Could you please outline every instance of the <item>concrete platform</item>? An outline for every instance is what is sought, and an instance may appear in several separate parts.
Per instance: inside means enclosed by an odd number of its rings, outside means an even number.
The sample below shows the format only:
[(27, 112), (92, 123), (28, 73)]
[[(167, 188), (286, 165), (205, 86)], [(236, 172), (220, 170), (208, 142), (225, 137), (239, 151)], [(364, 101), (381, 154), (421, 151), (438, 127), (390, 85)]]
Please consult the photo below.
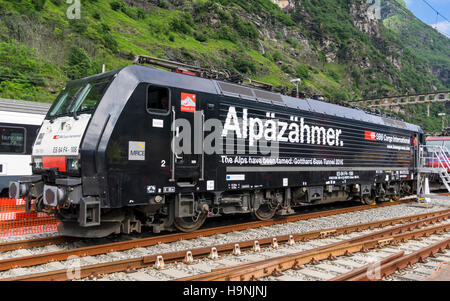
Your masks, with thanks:
[(433, 274), (429, 277), (428, 276), (426, 280), (431, 281), (450, 281), (450, 263), (449, 263), (442, 265), (442, 266), (438, 272)]

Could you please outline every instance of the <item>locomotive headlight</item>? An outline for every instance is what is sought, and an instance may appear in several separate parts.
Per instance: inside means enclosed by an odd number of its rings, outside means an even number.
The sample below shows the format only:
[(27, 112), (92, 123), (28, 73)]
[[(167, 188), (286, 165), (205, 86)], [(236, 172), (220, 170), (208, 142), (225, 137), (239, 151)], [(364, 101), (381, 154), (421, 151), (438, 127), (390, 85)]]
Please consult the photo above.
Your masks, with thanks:
[(69, 171), (78, 171), (79, 169), (79, 159), (78, 159), (70, 158), (72, 159), (67, 159), (67, 164), (66, 164), (68, 172)]
[(29, 191), (29, 185), (25, 183), (15, 182), (10, 182), (9, 189), (9, 197), (14, 199), (18, 199), (23, 196), (25, 196)]
[(43, 166), (43, 162), (42, 158), (40, 158), (34, 157), (32, 160), (34, 168), (40, 170), (42, 170)]
[(53, 206), (57, 206), (59, 202), (65, 198), (65, 191), (62, 189), (58, 187), (45, 185), (43, 191), (43, 203), (46, 205)]

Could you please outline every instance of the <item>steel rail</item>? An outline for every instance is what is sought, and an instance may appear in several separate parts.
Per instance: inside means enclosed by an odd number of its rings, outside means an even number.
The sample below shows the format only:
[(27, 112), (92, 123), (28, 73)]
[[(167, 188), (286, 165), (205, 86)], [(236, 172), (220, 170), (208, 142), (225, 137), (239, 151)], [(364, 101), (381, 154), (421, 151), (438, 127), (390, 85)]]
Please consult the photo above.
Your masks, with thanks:
[[(302, 214), (298, 214), (268, 221), (261, 221), (247, 222), (245, 223), (220, 227), (222, 232), (217, 232), (220, 228), (203, 229), (196, 231), (200, 235), (192, 235), (180, 233), (176, 233), (172, 235), (179, 235), (183, 239), (189, 239), (201, 236), (207, 236), (215, 230), (217, 234), (254, 228), (279, 224), (320, 217), (365, 210), (411, 202), (414, 198), (409, 198), (391, 203), (383, 203), (375, 205), (363, 205), (345, 208), (335, 209), (325, 211)], [(39, 247), (60, 243), (71, 242), (81, 239), (78, 238), (61, 236), (55, 236), (51, 238), (42, 238), (26, 240), (21, 240), (10, 242), (0, 243), (0, 252), (11, 251), (24, 248)], [(164, 239), (165, 235), (161, 235), (162, 239)]]
[[(391, 234), (410, 230), (420, 226), (427, 225), (431, 223), (441, 221), (450, 217), (450, 210), (444, 210), (442, 211), (428, 213), (381, 221), (355, 225), (345, 227), (298, 234), (284, 235), (276, 237), (278, 243), (282, 243), (287, 242), (292, 239), (297, 242), (340, 234), (346, 234), (352, 232), (383, 227), (400, 223), (409, 223), (407, 224), (368, 234), (355, 238), (318, 248), (323, 249), (351, 243), (360, 240), (372, 239), (374, 237), (382, 237)], [(124, 260), (107, 263), (84, 266), (80, 268), (80, 277), (83, 278), (95, 275), (126, 271), (131, 271), (151, 265), (156, 262), (158, 256), (163, 256), (164, 262), (170, 262), (183, 260), (186, 255), (187, 250), (179, 251)], [(53, 271), (7, 279), (8, 280), (69, 280), (66, 270)], [(254, 239), (248, 241), (219, 245), (215, 247), (218, 252), (231, 252), (237, 243), (241, 249), (248, 249), (254, 246)], [(192, 256), (203, 257), (208, 256), (211, 252), (211, 247), (191, 249)], [(266, 246), (272, 244), (274, 236), (258, 240), (260, 246)], [(25, 260), (30, 261), (34, 259), (29, 256)], [(31, 263), (26, 261), (21, 263)], [(62, 259), (64, 261), (67, 257)]]
[[(425, 237), (443, 232), (450, 231), (450, 224), (442, 225), (393, 235), (384, 239), (373, 239), (364, 241), (308, 253), (301, 252), (255, 262), (250, 265), (246, 265), (241, 268), (239, 264), (232, 270), (228, 270), (224, 272), (210, 276), (210, 273), (202, 274), (194, 280), (209, 281), (241, 281), (256, 280), (260, 278), (272, 275), (277, 276), (281, 275), (282, 271), (290, 269), (299, 269), (302, 264), (315, 263), (321, 260), (332, 259), (339, 256), (350, 256), (356, 252), (366, 252), (370, 249), (381, 248), (386, 245), (391, 244), (396, 244), (404, 242), (410, 239), (416, 239), (421, 237)], [(408, 265), (399, 259), (395, 260), (395, 268)], [(392, 265), (387, 264), (385, 270), (393, 270)], [(182, 278), (178, 280), (186, 280), (186, 278)]]
[[(445, 214), (433, 216), (426, 218), (422, 219), (418, 218), (416, 222), (412, 218), (407, 225), (401, 225), (394, 227), (367, 234), (353, 238), (309, 250), (303, 251), (304, 254), (315, 252), (319, 250), (327, 249), (340, 246), (372, 239), (380, 239), (384, 237), (400, 233), (407, 231), (411, 231), (417, 228), (428, 225), (431, 223), (439, 222), (448, 219), (449, 215)], [(345, 229), (346, 227), (338, 229), (334, 235), (341, 234), (345, 234), (356, 231), (361, 230), (356, 227), (358, 226), (350, 226), (349, 229)], [(230, 270), (236, 268), (232, 266), (230, 267), (226, 267), (214, 269), (214, 271), (210, 272), (210, 275), (221, 273), (226, 270)], [(393, 225), (394, 223), (390, 222), (391, 220), (383, 221), (381, 227), (384, 227), (388, 225)], [(372, 229), (376, 227), (367, 226), (371, 223), (362, 225), (364, 229)], [(197, 276), (193, 276), (182, 279), (185, 280), (195, 280)], [(246, 265), (251, 266), (253, 262), (241, 264), (240, 263), (239, 267), (243, 267)], [(322, 232), (329, 232), (329, 230), (322, 230)], [(399, 223), (406, 222), (404, 221), (400, 221)], [(376, 222), (372, 223), (376, 225)], [(301, 239), (302, 241), (305, 239)]]
[(331, 210), (323, 212), (317, 212), (300, 215), (290, 216), (280, 219), (265, 221), (258, 221), (220, 227), (204, 229), (189, 233), (176, 233), (139, 239), (116, 242), (73, 249), (52, 252), (22, 257), (16, 257), (0, 260), (0, 271), (6, 270), (19, 267), (23, 267), (47, 263), (53, 261), (58, 261), (65, 260), (70, 256), (89, 256), (103, 254), (115, 251), (122, 251), (140, 247), (146, 247), (156, 245), (162, 243), (168, 243), (176, 241), (189, 239), (249, 229), (308, 219), (319, 217), (370, 209), (380, 207), (389, 206), (385, 204), (397, 204), (395, 203), (384, 203), (384, 206), (379, 206), (365, 205)]
[(329, 281), (347, 281), (360, 275), (364, 273), (367, 273), (367, 271), (375, 266), (380, 266), (387, 263), (399, 258), (403, 256), (405, 251), (401, 251), (385, 258), (377, 262), (371, 263), (370, 263), (359, 268), (357, 268), (348, 272), (337, 276), (328, 280)]
[(448, 238), (430, 246), (426, 247), (414, 252), (400, 257), (395, 260), (383, 263), (381, 263), (379, 270), (379, 277), (371, 277), (366, 273), (361, 273), (355, 276), (348, 279), (348, 281), (359, 281), (380, 280), (404, 268), (412, 266), (412, 265), (423, 261), (425, 258), (433, 256), (437, 253), (444, 252), (444, 249), (450, 249), (450, 238)]
[(67, 243), (80, 240), (77, 238), (63, 236), (51, 236), (53, 237), (37, 238), (39, 239), (20, 240), (0, 243), (0, 252), (12, 251), (14, 250), (28, 248), (39, 247), (56, 244)]
[[(328, 249), (338, 247), (344, 245), (348, 245), (353, 243), (357, 243), (373, 239), (379, 239), (408, 231), (411, 231), (417, 228), (448, 219), (449, 216), (446, 213), (441, 215), (435, 216), (416, 221), (405, 225), (401, 225), (394, 227), (371, 233), (360, 236), (343, 241), (334, 243), (321, 247), (315, 248), (310, 250), (302, 251), (301, 254), (307, 254), (316, 252), (320, 250)], [(215, 269), (209, 273), (210, 276), (222, 273), (227, 270), (240, 269), (244, 268), (246, 266), (250, 266), (254, 265), (254, 261), (249, 263), (246, 263), (235, 266), (221, 268)], [(184, 278), (181, 280), (196, 280), (200, 276), (196, 275), (189, 277)]]

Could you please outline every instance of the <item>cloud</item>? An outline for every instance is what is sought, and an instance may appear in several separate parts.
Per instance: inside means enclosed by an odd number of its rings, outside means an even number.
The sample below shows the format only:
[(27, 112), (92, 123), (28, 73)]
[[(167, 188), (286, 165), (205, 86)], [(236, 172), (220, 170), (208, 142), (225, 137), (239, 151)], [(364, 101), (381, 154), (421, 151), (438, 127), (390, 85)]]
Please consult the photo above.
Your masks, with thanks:
[(450, 22), (446, 21), (442, 21), (435, 24), (431, 24), (430, 26), (431, 26), (437, 30), (441, 33), (447, 36), (448, 37), (450, 37)]

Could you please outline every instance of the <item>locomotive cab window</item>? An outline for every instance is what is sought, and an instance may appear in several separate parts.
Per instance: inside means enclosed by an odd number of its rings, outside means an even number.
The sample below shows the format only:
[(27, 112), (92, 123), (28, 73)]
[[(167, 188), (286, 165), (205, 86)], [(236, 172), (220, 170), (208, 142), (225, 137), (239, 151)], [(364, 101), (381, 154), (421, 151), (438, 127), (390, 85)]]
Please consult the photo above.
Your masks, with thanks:
[(90, 81), (86, 83), (84, 82), (68, 86), (58, 97), (49, 111), (50, 117), (78, 114), (81, 113), (92, 113), (108, 88), (111, 81), (112, 77), (108, 77)]
[(25, 128), (0, 127), (0, 153), (25, 153)]
[(147, 111), (151, 113), (165, 114), (169, 112), (169, 96), (170, 96), (168, 88), (153, 86), (149, 86), (147, 92)]

